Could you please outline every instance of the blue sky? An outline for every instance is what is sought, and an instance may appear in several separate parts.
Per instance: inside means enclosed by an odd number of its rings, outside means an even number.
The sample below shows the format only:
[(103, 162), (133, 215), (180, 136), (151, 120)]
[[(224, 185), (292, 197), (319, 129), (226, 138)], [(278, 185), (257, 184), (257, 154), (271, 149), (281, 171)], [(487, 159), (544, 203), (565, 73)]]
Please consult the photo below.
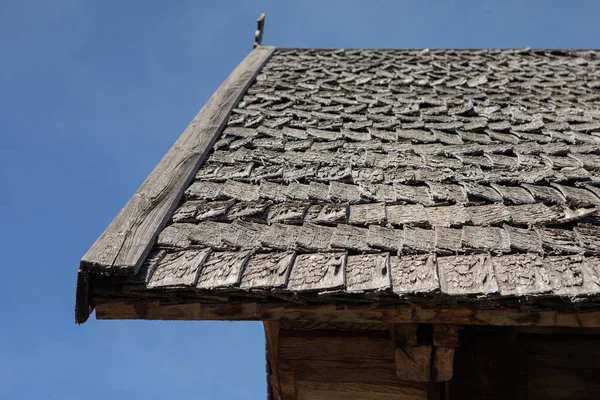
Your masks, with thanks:
[(158, 1), (7, 0), (0, 2), (0, 246), (3, 261), (0, 292), (0, 399), (138, 399), (192, 398), (201, 399), (264, 399), (266, 391), (263, 330), (260, 323), (112, 321), (96, 321), (93, 317), (81, 327), (73, 323), (76, 269), (81, 256), (110, 222), (217, 87), (251, 49), (256, 18), (263, 10), (267, 15), (264, 43), (285, 47), (475, 48), (488, 47), (599, 48), (599, 1), (530, 1), (526, 0), (478, 1), (423, 0), (405, 1)]

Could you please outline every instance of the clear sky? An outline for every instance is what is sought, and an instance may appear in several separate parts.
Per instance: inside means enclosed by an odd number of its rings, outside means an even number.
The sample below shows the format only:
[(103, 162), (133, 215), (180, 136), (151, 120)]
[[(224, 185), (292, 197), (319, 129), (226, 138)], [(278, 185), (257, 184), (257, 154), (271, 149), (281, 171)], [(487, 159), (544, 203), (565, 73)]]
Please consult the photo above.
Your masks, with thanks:
[(475, 48), (486, 47), (599, 48), (600, 35), (600, 1), (511, 0), (493, 1), (412, 0), (378, 1), (275, 1), (52, 0), (4, 0), (0, 2), (0, 243), (2, 254), (0, 288), (0, 399), (103, 399), (264, 399), (266, 390), (263, 330), (260, 323), (111, 321), (96, 321), (93, 317), (81, 327), (73, 323), (76, 272), (79, 259), (118, 212), (218, 86), (251, 49), (256, 17), (263, 11), (267, 13), (264, 43), (284, 47)]

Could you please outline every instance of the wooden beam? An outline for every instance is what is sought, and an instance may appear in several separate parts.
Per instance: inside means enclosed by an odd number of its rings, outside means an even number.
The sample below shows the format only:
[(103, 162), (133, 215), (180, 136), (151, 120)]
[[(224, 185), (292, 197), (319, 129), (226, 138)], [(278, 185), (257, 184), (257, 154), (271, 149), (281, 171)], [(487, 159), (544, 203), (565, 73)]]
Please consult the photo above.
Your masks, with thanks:
[(264, 326), (266, 342), (268, 370), (268, 385), (270, 394), (269, 399), (276, 400), (283, 400), (280, 384), (278, 365), (279, 363), (278, 359), (279, 349), (279, 330), (280, 330), (278, 321), (264, 321)]
[(281, 390), (282, 400), (297, 400), (297, 393), (295, 375), (293, 371), (281, 371), (280, 369), (279, 374), (280, 384)]
[(429, 382), (431, 378), (431, 370), (432, 346), (428, 345), (418, 345), (416, 346), (405, 346), (407, 347), (396, 346), (395, 351), (396, 374), (400, 380), (415, 382)]
[(436, 324), (433, 327), (433, 333), (432, 337), (434, 345), (432, 363), (432, 376), (436, 382), (444, 382), (452, 379), (453, 373), (454, 356), (455, 350), (459, 343), (459, 333), (460, 327), (456, 325)]
[(526, 312), (512, 309), (498, 310), (487, 310), (460, 308), (448, 309), (426, 309), (418, 306), (377, 308), (372, 307), (338, 308), (332, 305), (305, 307), (268, 307), (253, 303), (218, 305), (207, 305), (198, 303), (178, 304), (161, 304), (157, 302), (132, 303), (114, 302), (103, 303), (95, 299), (96, 319), (135, 319), (158, 320), (241, 320), (252, 321), (279, 320), (283, 323), (293, 320), (295, 324), (305, 323), (310, 324), (331, 322), (335, 323), (343, 322), (362, 323), (408, 323), (513, 326), (530, 326), (596, 328), (600, 327), (600, 312), (568, 313), (555, 311), (535, 312)]
[(160, 231), (168, 220), (193, 176), (207, 156), (217, 138), (224, 128), (232, 108), (237, 104), (260, 70), (273, 53), (275, 47), (259, 46), (252, 51), (237, 67), (212, 96), (153, 171), (133, 196), (83, 257), (80, 266), (83, 271), (107, 274), (133, 275), (138, 271)]
[(433, 353), (432, 370), (432, 374), (436, 382), (443, 382), (451, 380), (453, 375), (453, 371), (454, 357), (455, 349), (448, 347), (434, 347)]
[(296, 384), (298, 391), (298, 400), (346, 400), (350, 399), (373, 400), (425, 400), (427, 396), (426, 388), (424, 386), (420, 388), (416, 387), (396, 385), (397, 386), (378, 384), (352, 383), (340, 382), (325, 382), (297, 381)]

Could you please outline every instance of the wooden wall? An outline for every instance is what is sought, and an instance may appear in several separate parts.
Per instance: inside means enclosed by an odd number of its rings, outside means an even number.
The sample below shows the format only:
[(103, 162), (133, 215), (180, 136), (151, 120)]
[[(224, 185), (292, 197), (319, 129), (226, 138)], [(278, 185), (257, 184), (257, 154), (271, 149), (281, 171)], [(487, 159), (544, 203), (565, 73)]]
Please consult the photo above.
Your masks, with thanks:
[[(449, 382), (435, 382), (436, 343), (434, 326), (421, 331), (434, 331), (433, 337), (421, 334), (411, 346), (422, 350), (428, 340), (432, 344), (431, 359), (417, 360), (413, 352), (400, 350), (402, 357), (398, 357), (398, 340), (394, 332), (411, 330), (411, 326), (380, 326), (369, 329), (322, 329), (307, 330), (271, 325), (267, 329), (271, 398), (277, 400), (309, 399), (314, 400), (337, 399), (398, 400), (496, 399), (600, 399), (600, 331), (596, 329), (461, 327)], [(406, 377), (406, 371), (417, 370), (421, 362), (430, 362), (431, 375), (428, 382), (407, 381), (398, 377)]]
[(463, 330), (460, 344), (456, 350), (454, 365), (454, 378), (447, 383), (449, 399), (526, 399), (530, 400), (545, 399), (600, 399), (600, 331), (593, 329), (543, 329), (496, 328), (492, 329), (472, 328)]

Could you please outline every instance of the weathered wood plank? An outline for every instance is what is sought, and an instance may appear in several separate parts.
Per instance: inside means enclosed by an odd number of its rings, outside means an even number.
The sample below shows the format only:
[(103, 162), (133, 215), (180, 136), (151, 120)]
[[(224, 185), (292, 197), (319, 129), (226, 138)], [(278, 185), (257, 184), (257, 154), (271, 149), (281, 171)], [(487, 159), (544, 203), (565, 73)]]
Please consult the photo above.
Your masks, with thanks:
[(241, 273), (251, 253), (250, 251), (237, 251), (233, 252), (212, 252), (201, 269), (196, 288), (209, 290), (217, 288), (231, 287), (239, 285)]
[(435, 227), (435, 246), (436, 250), (440, 250), (459, 251), (462, 249), (462, 230), (460, 229), (440, 227)]
[(361, 228), (345, 224), (338, 224), (331, 239), (331, 247), (359, 251), (373, 251), (367, 243), (367, 238), (368, 228)]
[(293, 371), (285, 371), (279, 370), (279, 376), (280, 384), (281, 388), (282, 400), (297, 400), (297, 395), (296, 382), (295, 375)]
[(409, 346), (403, 347), (397, 346), (395, 349), (395, 355), (396, 373), (399, 379), (403, 381), (420, 382), (428, 382), (431, 377), (431, 368), (432, 346), (428, 345), (419, 345), (417, 346)]
[(250, 184), (232, 180), (227, 180), (223, 185), (221, 193), (224, 196), (243, 201), (255, 201), (259, 199), (259, 185)]
[(529, 295), (538, 293), (549, 292), (552, 288), (550, 280), (550, 273), (545, 267), (544, 259), (536, 254), (518, 254), (507, 255), (500, 257), (492, 257), (492, 264), (495, 271), (495, 275), (501, 295)]
[(274, 48), (265, 46), (254, 49), (232, 73), (209, 100), (146, 180), (97, 240), (82, 258), (80, 267), (84, 270), (104, 273), (111, 272), (117, 274), (132, 275), (136, 273), (150, 250), (159, 232), (167, 222), (196, 171), (207, 156), (213, 144), (224, 127), (232, 109), (252, 82), (259, 71), (273, 53)]
[(223, 191), (223, 184), (214, 182), (194, 181), (185, 191), (185, 195), (186, 199), (201, 199), (211, 201), (223, 198), (222, 189)]
[(511, 216), (506, 206), (502, 204), (492, 204), (486, 205), (469, 207), (466, 209), (469, 214), (469, 218), (475, 225), (484, 226), (504, 222), (508, 222), (511, 220)]
[(600, 253), (600, 227), (593, 225), (581, 224), (573, 229), (582, 247), (592, 254), (596, 254)]
[(185, 249), (189, 247), (193, 244), (203, 246), (210, 247), (214, 249), (224, 249), (230, 247), (222, 241), (224, 238), (229, 237), (232, 233), (232, 224), (205, 221), (198, 224), (176, 223), (170, 225), (161, 232), (156, 243), (162, 247), (181, 249)]
[(333, 227), (328, 227), (310, 223), (305, 223), (302, 228), (297, 240), (297, 245), (303, 249), (317, 251), (326, 251), (331, 250), (331, 240), (335, 230)]
[(203, 201), (193, 200), (189, 200), (180, 205), (174, 212), (171, 221), (176, 222), (191, 222), (195, 219), (198, 208), (206, 203)]
[(400, 257), (394, 256), (390, 257), (390, 270), (392, 282), (392, 290), (399, 295), (411, 293), (431, 292), (439, 288), (438, 278), (436, 268), (435, 255), (431, 254), (429, 255), (404, 255)]
[(462, 245), (464, 248), (471, 249), (480, 250), (488, 252), (510, 252), (510, 243), (507, 232), (501, 228), (491, 227), (467, 226), (462, 226)]
[(538, 228), (534, 228), (541, 238), (542, 244), (545, 250), (551, 254), (570, 253), (583, 253), (584, 249), (579, 246), (579, 242), (576, 235), (573, 231), (562, 229)]
[(308, 203), (293, 201), (286, 201), (288, 202), (278, 203), (269, 208), (267, 220), (271, 223), (277, 222), (294, 223), (302, 222), (305, 214), (310, 204)]
[(467, 197), (467, 193), (464, 187), (456, 184), (441, 183), (435, 182), (426, 182), (430, 189), (432, 195), (435, 200), (440, 201), (450, 201), (458, 204), (462, 204), (467, 203), (468, 199)]
[(407, 253), (412, 252), (429, 252), (435, 250), (436, 238), (436, 234), (434, 230), (417, 228), (405, 225), (403, 231), (404, 235), (403, 248), (403, 252)]
[(385, 228), (377, 225), (371, 225), (368, 227), (367, 240), (367, 244), (374, 248), (398, 252), (402, 248), (403, 238), (403, 231), (400, 229)]
[(514, 224), (530, 226), (536, 224), (544, 224), (558, 219), (560, 215), (552, 210), (552, 209), (541, 203), (537, 203), (535, 204), (530, 204), (510, 206), (506, 208), (511, 215), (511, 219)]
[(271, 203), (263, 201), (251, 201), (249, 202), (238, 202), (234, 204), (228, 209), (226, 217), (229, 220), (233, 220), (243, 218), (260, 218), (264, 215), (266, 210)]
[(251, 255), (244, 268), (240, 282), (240, 287), (244, 289), (277, 288), (285, 287), (289, 275), (290, 269), (294, 261), (295, 256), (295, 252), (276, 252), (272, 253), (264, 253)]
[(332, 252), (327, 253), (300, 254), (296, 258), (290, 274), (287, 289), (293, 291), (320, 290), (333, 289), (343, 287), (345, 283), (345, 276), (346, 252)]
[(282, 360), (280, 362), (281, 367), (285, 369), (294, 371), (296, 379), (300, 381), (331, 382), (366, 383), (372, 384), (397, 385), (401, 382), (395, 373), (395, 362), (387, 359), (381, 360), (372, 359), (368, 360), (360, 360), (352, 362), (344, 361), (310, 360)]
[(389, 253), (384, 253), (380, 254), (373, 254), (351, 255), (347, 256), (346, 271), (346, 280), (347, 292), (381, 291), (390, 288), (391, 284), (389, 269)]
[(342, 223), (346, 222), (346, 218), (348, 211), (348, 206), (345, 204), (327, 203), (323, 205), (314, 221), (318, 223), (329, 224)]
[(216, 201), (206, 202), (197, 206), (196, 208), (195, 219), (198, 221), (202, 221), (212, 219), (216, 219), (223, 218), (236, 202), (233, 200), (226, 200), (224, 201)]
[(279, 250), (294, 250), (296, 247), (296, 241), (301, 232), (302, 227), (294, 225), (273, 224), (268, 227), (265, 227), (265, 231), (261, 234), (260, 243), (264, 246)]
[(367, 225), (374, 224), (382, 224), (386, 219), (386, 209), (383, 203), (372, 203), (368, 204), (362, 204), (350, 205), (349, 210), (348, 222), (351, 224)]
[(353, 361), (373, 359), (386, 359), (391, 360), (393, 356), (393, 344), (388, 332), (353, 332), (321, 331), (287, 331), (281, 330), (279, 341), (279, 355), (281, 359), (290, 360), (314, 360), (312, 359), (335, 361)]
[(362, 383), (336, 382), (327, 382), (297, 381), (296, 385), (298, 392), (298, 400), (346, 400), (350, 398), (354, 398), (364, 400), (423, 400), (427, 399), (427, 392), (424, 385), (420, 388), (398, 385), (398, 386)]
[(425, 212), (425, 208), (420, 204), (415, 205), (390, 205), (386, 206), (386, 212), (388, 223), (395, 225), (412, 224), (419, 225), (427, 223), (427, 216)]
[(274, 400), (283, 400), (282, 392), (280, 383), (279, 366), (279, 339), (280, 325), (278, 321), (264, 321), (263, 323), (265, 334), (266, 343), (267, 367), (268, 378), (270, 394), (269, 399)]
[(229, 227), (229, 234), (222, 238), (223, 242), (235, 247), (242, 249), (252, 249), (259, 248), (261, 244), (261, 236), (266, 230), (266, 225), (257, 223), (249, 222), (241, 220), (235, 220)]
[(414, 203), (418, 204), (427, 205), (433, 204), (433, 200), (429, 188), (426, 186), (414, 186), (398, 184), (393, 184), (396, 191), (396, 195), (398, 200), (406, 201), (410, 203)]
[(255, 321), (270, 320), (293, 321), (297, 324), (305, 323), (313, 324), (319, 321), (323, 323), (380, 323), (384, 321), (388, 323), (434, 323), (469, 325), (564, 327), (600, 328), (600, 312), (596, 311), (573, 313), (555, 311), (529, 312), (514, 309), (492, 310), (463, 308), (445, 309), (426, 309), (419, 306), (395, 307), (370, 307), (340, 308), (334, 305), (307, 307), (262, 307), (257, 303), (210, 305), (196, 303), (174, 304), (163, 304), (156, 302), (127, 303), (123, 302), (106, 302), (96, 301), (96, 319), (121, 319), (132, 320), (136, 319), (157, 320), (250, 320)]
[(432, 226), (448, 227), (455, 226), (461, 226), (467, 223), (470, 217), (467, 208), (459, 205), (450, 205), (452, 206), (428, 207), (424, 209), (429, 223)]
[(502, 196), (504, 200), (510, 204), (530, 204), (535, 203), (535, 199), (533, 197), (530, 192), (520, 187), (504, 186), (496, 184), (489, 185), (496, 190)]
[(439, 277), (442, 292), (449, 294), (461, 295), (472, 294), (486, 294), (498, 292), (498, 287), (491, 263), (490, 256), (485, 254), (474, 254), (472, 255), (466, 255), (439, 257), (437, 259)]
[(435, 377), (436, 382), (441, 382), (450, 381), (453, 376), (453, 369), (455, 348), (451, 347), (435, 347), (434, 352), (432, 370), (433, 374)]
[(584, 257), (580, 255), (569, 255), (567, 256), (552, 256), (544, 258), (543, 262), (546, 270), (549, 274), (553, 292), (558, 295), (573, 296), (580, 294), (587, 294), (586, 282), (584, 279), (583, 267), (584, 269)]
[(335, 181), (330, 183), (329, 188), (329, 196), (332, 201), (356, 203), (360, 202), (361, 198), (358, 186), (343, 183), (335, 182)]
[(433, 341), (433, 345), (437, 347), (446, 347), (451, 348), (455, 347), (459, 345), (459, 337), (460, 327), (456, 325), (444, 324), (437, 324), (433, 326), (433, 332), (432, 337)]
[(558, 204), (562, 204), (566, 203), (566, 200), (562, 194), (558, 190), (551, 187), (545, 186), (525, 184), (521, 184), (524, 188), (528, 190), (534, 197), (536, 199), (542, 202), (549, 203)]
[(537, 253), (542, 253), (543, 249), (541, 240), (538, 233), (535, 230), (516, 228), (509, 225), (504, 225), (503, 229), (507, 232), (511, 248), (522, 251)]
[(204, 249), (200, 250), (190, 250), (173, 253), (168, 253), (163, 259), (159, 261), (147, 284), (148, 288), (168, 287), (187, 286), (191, 286), (195, 285), (200, 270), (206, 259), (210, 253), (211, 249)]
[(550, 184), (560, 191), (563, 196), (567, 199), (569, 203), (579, 207), (596, 206), (600, 206), (600, 198), (590, 191), (583, 188), (574, 187), (570, 186), (562, 185), (555, 183)]

